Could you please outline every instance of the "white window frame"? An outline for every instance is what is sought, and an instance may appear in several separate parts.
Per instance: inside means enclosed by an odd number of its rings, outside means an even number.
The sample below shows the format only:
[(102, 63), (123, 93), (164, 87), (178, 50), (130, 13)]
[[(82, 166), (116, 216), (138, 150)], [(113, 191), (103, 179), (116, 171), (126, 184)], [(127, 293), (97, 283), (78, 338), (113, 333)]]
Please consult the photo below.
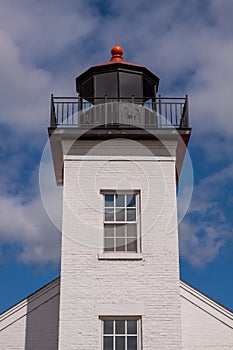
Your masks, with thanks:
[[(140, 204), (140, 190), (101, 190), (100, 192), (103, 196), (103, 229), (102, 246), (103, 248), (99, 256), (100, 259), (111, 259), (109, 258), (118, 259), (135, 259), (137, 260), (142, 259), (141, 248), (141, 227)], [(127, 225), (136, 224), (136, 243), (137, 245), (136, 250), (128, 251), (115, 251), (117, 250), (107, 251), (105, 249), (105, 225), (109, 224), (116, 225)], [(114, 195), (114, 202), (116, 194), (131, 195), (133, 194), (136, 195), (136, 221), (117, 221), (116, 220), (110, 221), (105, 221), (105, 195)], [(125, 209), (127, 208), (125, 202)], [(115, 213), (114, 216), (115, 219)], [(115, 237), (114, 240), (115, 243)]]
[[(129, 337), (133, 337), (137, 336), (137, 350), (141, 350), (142, 338), (141, 340), (142, 335), (142, 331), (141, 329), (142, 325), (141, 320), (141, 316), (102, 316), (100, 317), (101, 325), (101, 350), (104, 350), (104, 337), (105, 335), (113, 338), (113, 350), (116, 350), (115, 343), (115, 339), (118, 337), (123, 337), (124, 335), (125, 341), (125, 350), (129, 350), (127, 348), (127, 338)], [(127, 326), (126, 321), (130, 320), (128, 321), (133, 320), (137, 321), (137, 333), (131, 334), (127, 334)], [(120, 334), (116, 334), (115, 323), (116, 319), (117, 320), (125, 321), (125, 333)], [(105, 334), (104, 331), (104, 321), (108, 321), (109, 320), (113, 321), (113, 333), (111, 334)]]

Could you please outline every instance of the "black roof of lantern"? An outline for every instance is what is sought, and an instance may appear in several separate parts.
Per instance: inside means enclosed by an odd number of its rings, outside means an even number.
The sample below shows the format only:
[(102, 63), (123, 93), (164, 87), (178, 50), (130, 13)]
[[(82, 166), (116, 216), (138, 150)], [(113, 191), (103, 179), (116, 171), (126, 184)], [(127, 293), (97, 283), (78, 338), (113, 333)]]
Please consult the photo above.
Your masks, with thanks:
[(76, 89), (82, 98), (84, 98), (89, 101), (93, 102), (93, 99), (103, 98), (104, 96), (108, 96), (108, 98), (116, 98), (121, 99), (135, 97), (143, 99), (144, 101), (155, 97), (155, 93), (157, 92), (159, 84), (159, 78), (153, 73), (145, 67), (124, 61), (123, 56), (123, 49), (117, 45), (111, 50), (112, 57), (110, 61), (91, 67), (76, 78)]

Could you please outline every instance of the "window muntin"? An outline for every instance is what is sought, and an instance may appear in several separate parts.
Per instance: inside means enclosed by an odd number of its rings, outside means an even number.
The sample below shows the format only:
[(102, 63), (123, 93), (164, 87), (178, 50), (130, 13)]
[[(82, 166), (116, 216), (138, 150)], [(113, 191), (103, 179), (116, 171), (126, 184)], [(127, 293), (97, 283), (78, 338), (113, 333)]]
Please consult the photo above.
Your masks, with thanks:
[(138, 193), (105, 193), (104, 220), (104, 252), (139, 252), (139, 241), (138, 237), (139, 233), (138, 226)]
[(112, 318), (108, 317), (110, 318), (102, 319), (103, 343), (102, 350), (140, 350), (140, 339), (139, 335), (140, 327), (140, 318), (130, 317), (125, 318), (121, 317)]
[(134, 193), (132, 194), (106, 194), (105, 197), (105, 221), (118, 222), (125, 222), (132, 221), (136, 222), (136, 194)]

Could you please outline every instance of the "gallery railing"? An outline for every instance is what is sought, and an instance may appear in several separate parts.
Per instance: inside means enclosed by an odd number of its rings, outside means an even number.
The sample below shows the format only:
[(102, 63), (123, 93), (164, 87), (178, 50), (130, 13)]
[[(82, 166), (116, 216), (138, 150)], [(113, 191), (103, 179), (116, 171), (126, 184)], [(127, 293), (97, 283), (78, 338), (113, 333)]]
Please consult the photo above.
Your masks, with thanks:
[(163, 128), (167, 127), (184, 128), (189, 128), (188, 103), (188, 95), (184, 98), (165, 98), (160, 96), (156, 98), (138, 98), (133, 96), (129, 98), (114, 98), (106, 96), (102, 98), (90, 97), (92, 98), (70, 97), (55, 97), (51, 94), (51, 127), (78, 127), (83, 128), (123, 126), (132, 127)]

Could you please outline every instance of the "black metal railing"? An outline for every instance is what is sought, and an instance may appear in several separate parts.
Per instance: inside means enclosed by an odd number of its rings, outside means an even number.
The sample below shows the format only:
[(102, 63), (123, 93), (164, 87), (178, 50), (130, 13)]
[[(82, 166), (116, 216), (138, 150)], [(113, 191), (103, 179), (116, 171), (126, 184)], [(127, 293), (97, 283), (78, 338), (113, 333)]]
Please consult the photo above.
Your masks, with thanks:
[(188, 103), (188, 95), (184, 98), (166, 98), (159, 96), (156, 98), (143, 98), (134, 97), (117, 99), (106, 96), (102, 98), (94, 98), (68, 97), (55, 97), (51, 94), (51, 127), (71, 127), (90, 128), (99, 126), (103, 127), (123, 125), (139, 127), (156, 128), (172, 127), (179, 128), (189, 128)]

